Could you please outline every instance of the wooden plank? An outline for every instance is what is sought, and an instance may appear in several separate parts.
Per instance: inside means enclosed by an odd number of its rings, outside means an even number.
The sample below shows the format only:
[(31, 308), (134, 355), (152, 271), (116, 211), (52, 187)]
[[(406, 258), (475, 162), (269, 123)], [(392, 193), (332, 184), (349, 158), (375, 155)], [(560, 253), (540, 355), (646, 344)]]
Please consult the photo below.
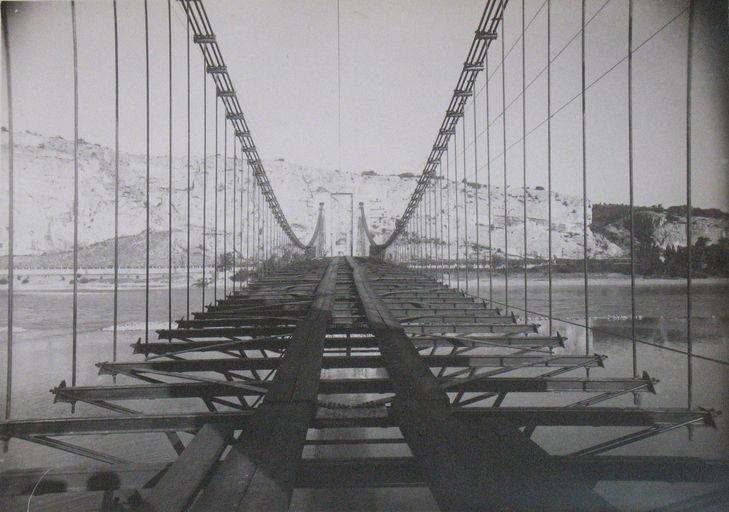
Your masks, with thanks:
[(325, 338), (331, 319), (339, 259), (332, 259), (317, 289), (315, 298), (305, 319), (298, 325), (262, 404), (256, 410), (240, 439), (214, 473), (208, 485), (192, 508), (192, 512), (206, 512), (214, 510), (233, 510), (262, 511), (287, 510), (296, 475), (296, 470), (306, 438), (307, 431), (315, 415)]
[(539, 510), (612, 510), (611, 506), (587, 486), (572, 485), (567, 492), (561, 480), (549, 469), (546, 453), (512, 424), (500, 419), (469, 423), (462, 422), (452, 415), (447, 396), (395, 319), (368, 284), (362, 268), (353, 259), (348, 258), (368, 321), (376, 336), (396, 396), (392, 404), (391, 411), (418, 463), (440, 508), (453, 511), (496, 509)]
[(200, 486), (219, 458), (226, 447), (233, 432), (232, 428), (221, 425), (209, 424), (202, 427), (182, 453), (169, 468), (159, 482), (154, 487), (151, 495), (147, 501), (152, 510), (163, 512), (175, 512), (184, 510), (196, 495)]

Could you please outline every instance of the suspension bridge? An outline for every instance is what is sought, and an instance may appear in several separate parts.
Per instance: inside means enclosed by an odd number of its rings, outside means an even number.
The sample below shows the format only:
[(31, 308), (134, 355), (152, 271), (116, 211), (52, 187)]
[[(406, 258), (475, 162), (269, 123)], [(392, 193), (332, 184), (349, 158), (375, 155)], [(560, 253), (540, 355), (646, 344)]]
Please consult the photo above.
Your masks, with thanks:
[[(334, 255), (324, 204), (314, 205), (314, 233), (304, 238), (297, 233), (271, 185), (203, 0), (168, 1), (166, 26), (150, 26), (145, 2), (147, 148), (145, 197), (150, 196), (150, 101), (149, 30), (165, 30), (169, 35), (169, 147), (172, 154), (173, 100), (172, 25), (175, 14), (185, 20), (186, 42), (186, 168), (177, 170), (169, 157), (169, 305), (166, 329), (150, 325), (150, 201), (146, 201), (145, 330), (139, 339), (126, 339), (118, 328), (119, 214), (119, 65), (115, 69), (116, 179), (112, 359), (96, 363), (99, 373), (110, 377), (105, 385), (79, 385), (78, 280), (74, 278), (69, 378), (52, 384), (50, 402), (70, 404), (70, 417), (14, 418), (13, 405), (23, 391), (13, 386), (14, 210), (14, 176), (12, 87), (25, 87), (13, 81), (7, 3), (3, 3), (5, 82), (7, 88), (9, 253), (6, 403), (0, 434), (7, 450), (24, 450), (28, 443), (78, 456), (78, 466), (4, 469), (0, 476), (0, 498), (23, 510), (32, 496), (57, 496), (56, 509), (70, 510), (79, 496), (91, 501), (81, 509), (182, 511), (289, 510), (296, 490), (387, 489), (408, 493), (427, 487), (434, 508), (444, 510), (621, 510), (619, 500), (598, 485), (605, 482), (694, 484), (696, 489), (654, 506), (655, 510), (723, 510), (729, 500), (729, 460), (691, 456), (660, 440), (677, 432), (706, 432), (705, 442), (720, 445), (719, 413), (695, 387), (694, 361), (726, 368), (729, 362), (694, 352), (692, 326), (691, 126), (686, 126), (687, 331), (685, 350), (642, 339), (637, 333), (632, 140), (632, 78), (634, 53), (662, 30), (681, 20), (687, 33), (686, 112), (691, 119), (692, 49), (696, 0), (689, 0), (666, 25), (644, 41), (633, 42), (634, 0), (623, 2), (628, 10), (628, 52), (617, 62), (628, 68), (630, 229), (631, 305), (628, 368), (616, 367), (590, 343), (600, 328), (590, 325), (586, 144), (586, 94), (592, 85), (585, 75), (585, 34), (608, 0), (588, 17), (584, 0), (574, 37), (581, 49), (581, 87), (571, 102), (579, 102), (583, 173), (582, 232), (584, 288), (584, 344), (574, 349), (558, 326), (571, 323), (553, 313), (553, 258), (528, 258), (528, 223), (524, 221), (523, 250), (509, 250), (509, 229), (503, 229), (503, 250), (496, 252), (492, 216), (508, 223), (510, 194), (503, 193), (503, 204), (493, 204), (491, 190), (500, 171), (504, 191), (513, 172), (523, 172), (523, 219), (527, 219), (527, 136), (541, 126), (551, 133), (551, 120), (565, 105), (551, 105), (552, 62), (565, 49), (551, 47), (551, 0), (536, 3), (527, 17), (527, 1), (486, 0), (456, 84), (412, 195), (391, 230), (383, 237), (369, 226), (366, 206), (349, 194), (350, 226), (345, 249)], [(517, 101), (527, 111), (527, 91), (536, 80), (522, 67), (515, 100), (507, 104), (504, 68), (508, 58), (525, 67), (529, 26), (542, 18), (546, 24), (546, 48), (547, 117), (533, 129), (523, 119), (521, 138), (511, 146), (523, 152), (523, 165), (508, 167), (507, 109)], [(215, 120), (213, 157), (205, 146), (204, 185), (214, 191), (214, 205), (191, 201), (190, 60), (198, 48), (204, 67), (204, 145), (210, 117)], [(186, 173), (186, 299), (181, 320), (172, 319), (172, 172)], [(662, 376), (643, 371), (642, 345), (685, 359), (685, 406), (642, 406), (643, 395), (661, 397)], [(143, 460), (105, 449), (103, 440), (121, 434), (165, 441), (176, 457), (166, 462)], [(72, 276), (79, 276), (79, 227), (78, 96), (80, 73), (74, 67), (74, 242)], [(529, 268), (536, 263), (546, 268), (546, 309), (528, 302)], [(191, 263), (191, 217), (195, 208), (203, 209), (202, 265)], [(551, 149), (548, 145), (547, 220), (544, 232), (553, 255)], [(481, 131), (503, 130), (502, 147), (479, 152), (477, 148)], [(541, 445), (537, 433), (546, 429), (562, 440), (562, 453)], [(76, 14), (84, 3), (69, 2), (74, 58), (77, 62)], [(659, 454), (637, 456), (630, 450), (647, 442), (659, 443)], [(118, 14), (115, 0), (109, 4), (118, 64)], [(202, 273), (199, 308), (195, 303), (192, 270)], [(339, 448), (338, 457), (311, 457), (312, 450)], [(500, 97), (488, 100), (490, 80), (501, 80)], [(524, 297), (516, 303), (509, 293), (509, 286), (524, 286)], [(493, 289), (496, 274), (504, 281), (503, 301)], [(486, 96), (486, 113), (475, 110), (478, 95)], [(486, 155), (486, 175), (479, 178), (479, 156)], [(506, 46), (507, 19), (516, 43)], [(501, 116), (494, 118), (487, 109), (500, 104)], [(493, 170), (497, 150), (503, 167)]]

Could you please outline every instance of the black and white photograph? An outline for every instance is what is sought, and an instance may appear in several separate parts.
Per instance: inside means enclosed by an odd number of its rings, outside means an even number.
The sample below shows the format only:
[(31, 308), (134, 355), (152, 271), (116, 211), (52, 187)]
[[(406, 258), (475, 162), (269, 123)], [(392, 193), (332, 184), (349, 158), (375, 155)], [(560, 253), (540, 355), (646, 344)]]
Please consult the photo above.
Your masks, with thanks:
[(723, 512), (729, 510), (729, 0), (0, 0), (0, 510), (10, 512), (466, 512)]

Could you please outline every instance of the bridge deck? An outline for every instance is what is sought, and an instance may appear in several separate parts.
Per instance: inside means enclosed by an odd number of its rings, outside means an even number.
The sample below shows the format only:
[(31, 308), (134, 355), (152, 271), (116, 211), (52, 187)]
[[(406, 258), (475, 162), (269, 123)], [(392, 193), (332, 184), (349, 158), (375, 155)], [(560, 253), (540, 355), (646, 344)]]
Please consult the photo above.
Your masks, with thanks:
[[(98, 364), (100, 373), (119, 376), (119, 384), (92, 387), (60, 385), (53, 389), (56, 401), (83, 402), (114, 412), (112, 416), (7, 421), (0, 423), (0, 435), (59, 449), (112, 465), (104, 470), (84, 468), (51, 471), (35, 493), (136, 490), (151, 510), (287, 510), (295, 488), (427, 486), (442, 510), (525, 509), (554, 510), (610, 510), (614, 507), (592, 489), (599, 480), (723, 481), (729, 472), (729, 466), (690, 458), (598, 456), (605, 452), (686, 425), (713, 425), (713, 412), (704, 410), (590, 407), (627, 394), (656, 392), (654, 378), (595, 378), (577, 370), (604, 366), (604, 356), (559, 354), (565, 338), (540, 334), (538, 325), (525, 325), (490, 304), (444, 286), (428, 276), (375, 260), (334, 259), (302, 262), (275, 272), (158, 334), (161, 342), (133, 344), (134, 354), (144, 354), (145, 360)], [(163, 431), (179, 455), (171, 465), (129, 461), (67, 441), (69, 436), (140, 434)], [(536, 427), (622, 427), (621, 435), (563, 456), (550, 455), (530, 437)], [(302, 456), (305, 446), (389, 445), (406, 443), (413, 457), (359, 457), (317, 460)], [(200, 398), (206, 411), (151, 415), (127, 406), (129, 401)], [(6, 471), (0, 478), (0, 496), (28, 495), (42, 470)], [(510, 392), (521, 394), (520, 407), (501, 406)], [(544, 393), (558, 393), (563, 405), (544, 404)], [(378, 429), (398, 427), (402, 437), (383, 437)], [(185, 447), (178, 433), (194, 434)]]

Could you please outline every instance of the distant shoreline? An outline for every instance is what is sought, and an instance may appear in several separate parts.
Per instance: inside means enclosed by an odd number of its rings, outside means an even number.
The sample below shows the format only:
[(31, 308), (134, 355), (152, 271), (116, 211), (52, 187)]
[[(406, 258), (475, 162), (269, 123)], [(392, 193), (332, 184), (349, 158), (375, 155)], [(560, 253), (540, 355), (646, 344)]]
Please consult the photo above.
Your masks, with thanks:
[[(69, 272), (40, 273), (38, 268), (33, 274), (16, 268), (15, 277), (14, 293), (33, 292), (54, 292), (59, 293), (72, 292), (72, 281), (68, 280)], [(81, 269), (78, 287), (78, 292), (105, 292), (113, 290), (113, 269), (100, 272)], [(145, 274), (143, 269), (138, 272), (120, 272), (118, 286), (119, 291), (130, 291), (143, 290), (145, 286)], [(588, 282), (593, 285), (605, 284), (614, 285), (629, 281), (629, 275), (620, 273), (595, 272), (588, 274)], [(678, 277), (646, 277), (636, 276), (637, 284), (668, 285), (685, 284), (686, 279)], [(167, 290), (169, 285), (167, 269), (156, 269), (150, 276), (150, 290)], [(581, 273), (556, 273), (552, 275), (553, 282), (565, 285), (583, 285), (585, 276)], [(187, 289), (187, 276), (186, 269), (172, 272), (172, 290)], [(529, 286), (548, 286), (548, 274), (540, 272), (530, 272), (527, 276)], [(698, 285), (729, 284), (729, 277), (694, 277), (694, 283)], [(523, 287), (524, 272), (509, 272), (509, 286), (516, 288)], [(190, 271), (191, 288), (201, 288), (197, 283), (202, 277), (202, 271), (198, 268)], [(494, 286), (503, 286), (505, 275), (501, 270), (492, 274)], [(488, 271), (480, 270), (479, 275), (482, 283), (489, 278)], [(465, 283), (466, 273), (463, 269), (458, 271), (461, 283)], [(0, 292), (6, 296), (8, 288), (7, 283), (1, 283)], [(208, 289), (213, 286), (211, 279), (211, 269), (207, 269)], [(451, 284), (454, 285), (457, 277), (455, 270), (451, 270)], [(468, 274), (469, 280), (475, 282), (475, 271), (469, 270)], [(223, 274), (219, 272), (218, 287), (223, 286)], [(228, 279), (228, 286), (232, 288), (232, 280)]]

